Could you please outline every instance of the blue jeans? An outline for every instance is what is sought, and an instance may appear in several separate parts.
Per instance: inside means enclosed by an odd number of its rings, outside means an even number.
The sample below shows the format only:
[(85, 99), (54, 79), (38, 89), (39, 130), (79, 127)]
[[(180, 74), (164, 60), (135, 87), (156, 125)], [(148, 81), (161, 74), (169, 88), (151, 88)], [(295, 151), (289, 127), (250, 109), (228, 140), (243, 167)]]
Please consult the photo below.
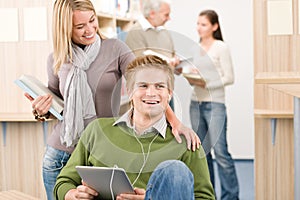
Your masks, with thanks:
[(216, 162), (221, 185), (221, 200), (234, 200), (238, 199), (239, 191), (239, 186), (233, 159), (228, 151), (227, 140), (226, 136), (227, 134), (227, 120), (226, 107), (223, 103), (205, 102), (201, 102), (191, 101), (190, 108), (190, 114), (191, 122), (193, 130), (197, 133), (202, 143), (202, 145), (205, 151), (209, 169), (211, 181), (214, 187), (215, 182), (214, 179), (214, 175), (213, 162), (211, 152), (212, 148), (214, 150), (215, 158)]
[(68, 153), (64, 151), (58, 150), (49, 146), (47, 146), (46, 153), (45, 151), (43, 162), (43, 177), (44, 185), (46, 190), (47, 198), (48, 200), (52, 200), (54, 199), (53, 194), (53, 189), (55, 185), (56, 179), (61, 170), (65, 165), (70, 157), (71, 154)]
[(183, 162), (176, 160), (168, 160), (159, 164), (151, 175), (147, 185), (145, 200), (171, 200), (169, 199), (176, 200), (194, 200), (194, 180), (192, 172), (189, 169)]

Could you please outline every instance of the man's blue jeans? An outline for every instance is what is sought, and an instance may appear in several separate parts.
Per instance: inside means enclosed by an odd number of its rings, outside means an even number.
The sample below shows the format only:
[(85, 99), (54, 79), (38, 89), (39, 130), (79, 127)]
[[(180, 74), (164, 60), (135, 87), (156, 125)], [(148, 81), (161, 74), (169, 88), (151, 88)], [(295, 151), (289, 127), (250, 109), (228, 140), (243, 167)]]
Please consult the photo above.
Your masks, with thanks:
[(161, 163), (156, 167), (149, 180), (147, 186), (145, 200), (171, 200), (169, 199), (176, 200), (194, 200), (194, 180), (192, 172), (189, 169), (183, 162), (176, 160), (169, 160)]
[(54, 199), (53, 194), (53, 190), (55, 185), (56, 179), (62, 168), (64, 167), (68, 160), (71, 154), (67, 153), (67, 152), (55, 149), (49, 146), (47, 146), (46, 153), (45, 151), (43, 162), (43, 177), (44, 185), (46, 190), (47, 198), (48, 200), (52, 200)]
[(233, 159), (228, 151), (227, 140), (226, 136), (227, 134), (227, 120), (226, 107), (223, 103), (205, 102), (201, 102), (191, 101), (190, 108), (190, 114), (191, 122), (193, 130), (197, 133), (202, 143), (202, 145), (207, 155), (207, 159), (211, 180), (214, 187), (214, 177), (213, 162), (211, 152), (212, 148), (214, 150), (215, 158), (217, 165), (221, 186), (221, 200), (234, 200), (238, 199), (239, 191), (239, 186)]

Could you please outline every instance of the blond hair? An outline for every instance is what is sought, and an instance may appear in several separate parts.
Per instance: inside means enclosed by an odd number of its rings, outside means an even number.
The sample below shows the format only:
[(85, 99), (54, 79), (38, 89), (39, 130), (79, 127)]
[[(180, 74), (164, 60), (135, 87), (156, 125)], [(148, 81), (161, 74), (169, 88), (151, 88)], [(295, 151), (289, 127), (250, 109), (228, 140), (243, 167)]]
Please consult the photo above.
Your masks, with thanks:
[[(84, 11), (92, 11), (96, 14), (93, 4), (90, 0), (56, 0), (54, 4), (52, 21), (53, 47), (54, 71), (56, 75), (62, 65), (66, 62), (72, 60), (72, 41), (73, 15), (73, 11), (77, 10)], [(99, 32), (98, 33), (102, 39), (103, 38)]]
[(167, 75), (168, 77), (167, 84), (169, 91), (173, 91), (174, 89), (174, 74), (172, 69), (170, 65), (164, 60), (157, 56), (151, 55), (145, 55), (147, 56), (142, 56), (138, 57), (129, 64), (126, 69), (125, 73), (126, 85), (127, 89), (132, 90), (134, 89), (135, 76), (138, 71), (145, 69), (156, 69), (164, 71)]

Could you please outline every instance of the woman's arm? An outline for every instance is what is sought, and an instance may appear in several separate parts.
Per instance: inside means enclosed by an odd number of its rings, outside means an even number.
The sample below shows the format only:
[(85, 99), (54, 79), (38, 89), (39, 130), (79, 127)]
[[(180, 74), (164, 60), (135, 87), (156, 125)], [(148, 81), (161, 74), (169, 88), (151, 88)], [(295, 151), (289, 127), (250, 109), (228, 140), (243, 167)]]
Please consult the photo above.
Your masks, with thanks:
[(187, 78), (186, 78), (191, 86), (192, 85), (198, 86), (202, 88), (205, 88), (206, 84), (206, 82), (202, 79)]
[(198, 149), (201, 143), (199, 138), (195, 132), (191, 129), (183, 125), (178, 119), (173, 111), (169, 105), (168, 106), (166, 112), (166, 117), (172, 128), (172, 132), (177, 141), (180, 143), (182, 142), (180, 136), (179, 136), (180, 134), (184, 135), (187, 141), (187, 147), (190, 151), (191, 147), (193, 151), (195, 151), (197, 147), (197, 149)]

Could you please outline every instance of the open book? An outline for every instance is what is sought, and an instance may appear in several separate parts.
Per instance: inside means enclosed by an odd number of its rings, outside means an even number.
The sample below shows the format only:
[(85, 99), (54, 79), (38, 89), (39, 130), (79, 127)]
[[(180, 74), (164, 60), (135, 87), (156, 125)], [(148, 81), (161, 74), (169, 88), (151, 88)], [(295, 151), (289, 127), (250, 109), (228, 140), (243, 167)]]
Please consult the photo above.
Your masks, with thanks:
[(172, 59), (160, 53), (150, 50), (147, 50), (142, 53), (145, 55), (154, 55), (159, 57), (167, 62), (170, 62), (170, 59)]
[(56, 95), (44, 85), (41, 81), (34, 77), (29, 75), (22, 75), (22, 76), (14, 81), (24, 92), (28, 93), (31, 97), (35, 99), (37, 97), (43, 95), (50, 94), (53, 96), (52, 105), (49, 111), (59, 120), (63, 120), (63, 116), (60, 114), (63, 110), (64, 106), (64, 104), (63, 100)]
[(201, 80), (205, 80), (199, 75), (201, 74), (191, 73), (182, 73), (182, 74), (185, 78), (192, 79)]
[[(154, 55), (159, 57), (164, 60), (168, 63), (170, 63), (172, 58), (170, 58), (162, 54), (152, 50), (149, 49), (143, 52), (144, 55)], [(178, 59), (179, 57), (180, 63), (180, 64), (175, 67), (177, 68), (179, 68), (184, 67), (182, 66), (187, 63), (184, 62), (190, 63), (189, 62), (193, 61), (193, 57), (183, 58), (185, 57), (179, 56), (177, 54)]]
[[(168, 57), (162, 54), (152, 50), (149, 49), (143, 52), (144, 55), (154, 55), (159, 57), (168, 62), (169, 62), (171, 58)], [(193, 57), (184, 58), (184, 57), (176, 55), (180, 58), (179, 59), (181, 62), (186, 61), (192, 61), (193, 59)]]

